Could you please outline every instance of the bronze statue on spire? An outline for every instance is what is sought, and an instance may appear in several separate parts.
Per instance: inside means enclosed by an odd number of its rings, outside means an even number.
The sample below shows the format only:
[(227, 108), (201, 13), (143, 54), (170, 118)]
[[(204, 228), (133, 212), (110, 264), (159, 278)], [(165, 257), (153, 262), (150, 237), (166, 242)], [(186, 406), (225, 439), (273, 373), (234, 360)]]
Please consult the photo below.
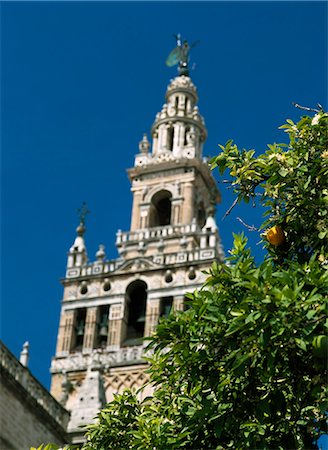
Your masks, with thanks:
[(196, 41), (190, 46), (187, 40), (182, 41), (180, 33), (179, 35), (174, 35), (176, 42), (177, 46), (171, 51), (166, 61), (166, 65), (170, 67), (179, 64), (178, 71), (179, 75), (184, 75), (189, 76), (189, 70), (188, 63), (189, 65), (190, 56), (189, 58), (190, 50), (200, 41)]

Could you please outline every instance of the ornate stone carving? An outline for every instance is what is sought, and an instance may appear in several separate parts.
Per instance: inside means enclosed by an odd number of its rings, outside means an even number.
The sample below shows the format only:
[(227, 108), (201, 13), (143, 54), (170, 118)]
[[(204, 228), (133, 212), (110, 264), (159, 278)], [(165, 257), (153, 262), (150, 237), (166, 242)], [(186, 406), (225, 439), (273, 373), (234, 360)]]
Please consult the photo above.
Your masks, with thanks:
[(141, 344), (140, 346), (127, 347), (123, 347), (114, 352), (110, 352), (98, 349), (93, 351), (93, 353), (85, 354), (81, 353), (71, 354), (69, 358), (54, 358), (51, 365), (51, 373), (66, 372), (71, 372), (87, 370), (89, 368), (113, 367), (130, 363), (145, 363), (143, 357), (145, 354), (144, 348)]
[(196, 97), (197, 95), (197, 90), (195, 86), (189, 77), (183, 75), (177, 77), (172, 80), (171, 81), (167, 89), (167, 96), (171, 91), (183, 88), (181, 89), (187, 89), (191, 91)]

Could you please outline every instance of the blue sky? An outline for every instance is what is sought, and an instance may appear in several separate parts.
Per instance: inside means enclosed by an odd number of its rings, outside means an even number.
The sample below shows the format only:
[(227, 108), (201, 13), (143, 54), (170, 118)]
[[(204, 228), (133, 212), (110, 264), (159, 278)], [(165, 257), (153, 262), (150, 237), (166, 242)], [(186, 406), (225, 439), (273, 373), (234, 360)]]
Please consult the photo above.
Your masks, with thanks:
[[(130, 225), (131, 194), (126, 169), (132, 166), (142, 134), (149, 131), (156, 115), (162, 106), (167, 85), (176, 74), (176, 68), (165, 67), (165, 59), (176, 43), (172, 35), (179, 32), (191, 42), (201, 40), (190, 55), (196, 66), (190, 75), (198, 88), (200, 113), (205, 117), (209, 135), (204, 155), (217, 155), (219, 144), (232, 138), (242, 147), (264, 151), (268, 143), (286, 141), (286, 136), (278, 128), (287, 118), (298, 119), (303, 113), (292, 106), (292, 101), (313, 107), (319, 102), (327, 108), (327, 3), (320, 2), (75, 2), (2, 2), (1, 7), (1, 130), (2, 219), (1, 232), (1, 275), (2, 279), (1, 308), (1, 338), (17, 357), (24, 341), (29, 339), (31, 347), (30, 369), (45, 386), (49, 386), (49, 367), (55, 348), (62, 292), (59, 280), (65, 274), (66, 254), (74, 239), (78, 221), (76, 210), (86, 200), (91, 212), (87, 218), (86, 239), (89, 257), (92, 261), (100, 243), (105, 244), (108, 259), (116, 257), (115, 234), (118, 229), (128, 230)], [(250, 207), (240, 207), (222, 222), (222, 216), (235, 198), (220, 184), (223, 200), (216, 215), (226, 253), (232, 243), (231, 232), (245, 230), (235, 218), (240, 215), (247, 223), (259, 225), (261, 212)], [(257, 235), (247, 233), (259, 261), (262, 257)]]

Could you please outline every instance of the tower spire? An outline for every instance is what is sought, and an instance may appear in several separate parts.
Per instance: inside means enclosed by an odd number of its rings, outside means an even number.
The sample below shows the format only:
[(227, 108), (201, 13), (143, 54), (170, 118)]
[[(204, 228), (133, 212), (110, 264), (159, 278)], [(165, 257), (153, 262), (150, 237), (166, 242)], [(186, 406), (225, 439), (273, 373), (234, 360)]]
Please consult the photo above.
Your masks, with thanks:
[(84, 265), (87, 261), (87, 253), (84, 239), (84, 235), (86, 230), (85, 223), (85, 219), (86, 215), (90, 213), (87, 207), (86, 202), (83, 202), (81, 207), (77, 210), (80, 222), (76, 230), (77, 235), (73, 244), (69, 251), (68, 256), (67, 268), (80, 267)]

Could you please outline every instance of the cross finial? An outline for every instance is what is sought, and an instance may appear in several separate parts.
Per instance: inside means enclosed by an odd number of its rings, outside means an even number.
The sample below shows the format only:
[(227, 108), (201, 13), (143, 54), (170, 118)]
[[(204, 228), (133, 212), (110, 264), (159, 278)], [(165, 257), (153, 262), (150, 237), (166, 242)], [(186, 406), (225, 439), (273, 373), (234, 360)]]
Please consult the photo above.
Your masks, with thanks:
[(89, 208), (88, 210), (86, 202), (83, 202), (81, 207), (79, 208), (78, 208), (77, 212), (80, 219), (80, 223), (84, 225), (85, 223), (85, 219), (86, 215), (90, 213)]

